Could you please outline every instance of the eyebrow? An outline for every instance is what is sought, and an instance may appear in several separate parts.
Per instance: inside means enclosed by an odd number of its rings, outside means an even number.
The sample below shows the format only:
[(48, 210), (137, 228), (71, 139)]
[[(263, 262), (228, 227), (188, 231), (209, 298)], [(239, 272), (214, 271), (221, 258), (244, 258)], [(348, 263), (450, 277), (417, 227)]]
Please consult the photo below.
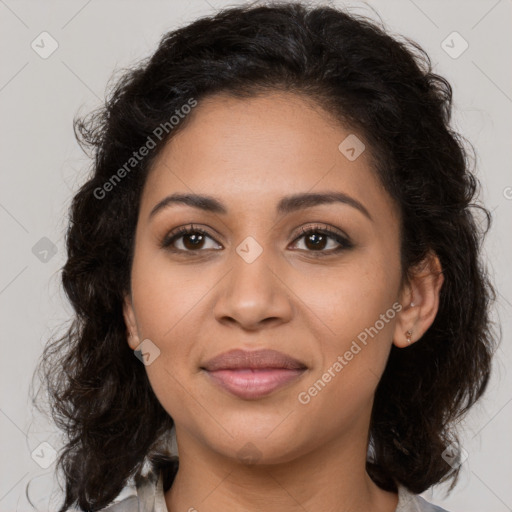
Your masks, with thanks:
[[(283, 215), (288, 214), (303, 209), (325, 204), (340, 203), (348, 205), (356, 209), (366, 216), (369, 220), (374, 221), (366, 208), (356, 199), (342, 192), (329, 192), (327, 193), (301, 193), (283, 197), (279, 202), (276, 209), (278, 214)], [(159, 212), (175, 204), (182, 204), (208, 212), (219, 214), (227, 214), (228, 210), (219, 200), (211, 196), (194, 194), (182, 194), (176, 193), (166, 197), (154, 206), (149, 215), (149, 220)]]

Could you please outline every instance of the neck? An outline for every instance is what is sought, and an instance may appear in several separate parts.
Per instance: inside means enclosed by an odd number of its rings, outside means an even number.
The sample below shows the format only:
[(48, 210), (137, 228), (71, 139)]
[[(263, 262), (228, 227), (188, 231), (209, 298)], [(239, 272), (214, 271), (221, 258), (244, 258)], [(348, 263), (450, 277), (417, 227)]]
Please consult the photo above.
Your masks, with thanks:
[(176, 428), (180, 457), (179, 469), (172, 486), (165, 495), (168, 512), (175, 512), (185, 510), (206, 512), (222, 510), (226, 512), (244, 510), (248, 511), (287, 512), (301, 510), (321, 510), (325, 512), (350, 512), (364, 510), (375, 512), (395, 512), (398, 499), (397, 494), (382, 490), (370, 479), (365, 469), (366, 445), (360, 442), (361, 447), (338, 439), (285, 462), (270, 464), (245, 464), (236, 459), (225, 457), (207, 448), (185, 432)]

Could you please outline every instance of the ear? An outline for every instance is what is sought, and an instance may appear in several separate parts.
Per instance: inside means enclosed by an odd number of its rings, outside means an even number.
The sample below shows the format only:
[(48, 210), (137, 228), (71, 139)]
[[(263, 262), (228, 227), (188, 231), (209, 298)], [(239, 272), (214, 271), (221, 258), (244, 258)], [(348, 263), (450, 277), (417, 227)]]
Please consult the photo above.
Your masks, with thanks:
[(130, 294), (126, 294), (124, 299), (123, 306), (123, 314), (126, 326), (129, 334), (128, 337), (128, 343), (131, 349), (134, 350), (138, 347), (140, 343), (139, 338), (137, 325), (131, 297)]
[(443, 271), (436, 253), (430, 252), (424, 260), (409, 273), (407, 284), (403, 287), (400, 298), (400, 302), (403, 306), (397, 317), (393, 341), (397, 347), (404, 348), (419, 340), (433, 323), (439, 308), (440, 291), (444, 280)]

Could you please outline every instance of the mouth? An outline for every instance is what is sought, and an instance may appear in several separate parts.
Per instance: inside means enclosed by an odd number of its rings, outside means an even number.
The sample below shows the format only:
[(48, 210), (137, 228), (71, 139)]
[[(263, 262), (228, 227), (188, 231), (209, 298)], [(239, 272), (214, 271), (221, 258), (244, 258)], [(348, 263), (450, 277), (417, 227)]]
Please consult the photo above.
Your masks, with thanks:
[(294, 358), (273, 350), (262, 350), (254, 351), (234, 350), (220, 355), (210, 360), (201, 367), (211, 379), (212, 383), (240, 398), (248, 400), (264, 397), (298, 379), (307, 370), (307, 366)]

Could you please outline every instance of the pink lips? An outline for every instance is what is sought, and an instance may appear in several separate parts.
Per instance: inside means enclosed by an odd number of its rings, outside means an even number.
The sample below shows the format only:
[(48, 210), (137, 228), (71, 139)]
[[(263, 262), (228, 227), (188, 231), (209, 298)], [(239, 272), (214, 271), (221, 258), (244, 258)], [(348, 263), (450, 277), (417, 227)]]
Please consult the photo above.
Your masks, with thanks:
[(255, 399), (267, 395), (302, 375), (307, 368), (304, 364), (297, 360), (274, 350), (262, 350), (254, 351), (232, 350), (210, 360), (202, 366), (215, 383), (238, 397), (245, 399)]

